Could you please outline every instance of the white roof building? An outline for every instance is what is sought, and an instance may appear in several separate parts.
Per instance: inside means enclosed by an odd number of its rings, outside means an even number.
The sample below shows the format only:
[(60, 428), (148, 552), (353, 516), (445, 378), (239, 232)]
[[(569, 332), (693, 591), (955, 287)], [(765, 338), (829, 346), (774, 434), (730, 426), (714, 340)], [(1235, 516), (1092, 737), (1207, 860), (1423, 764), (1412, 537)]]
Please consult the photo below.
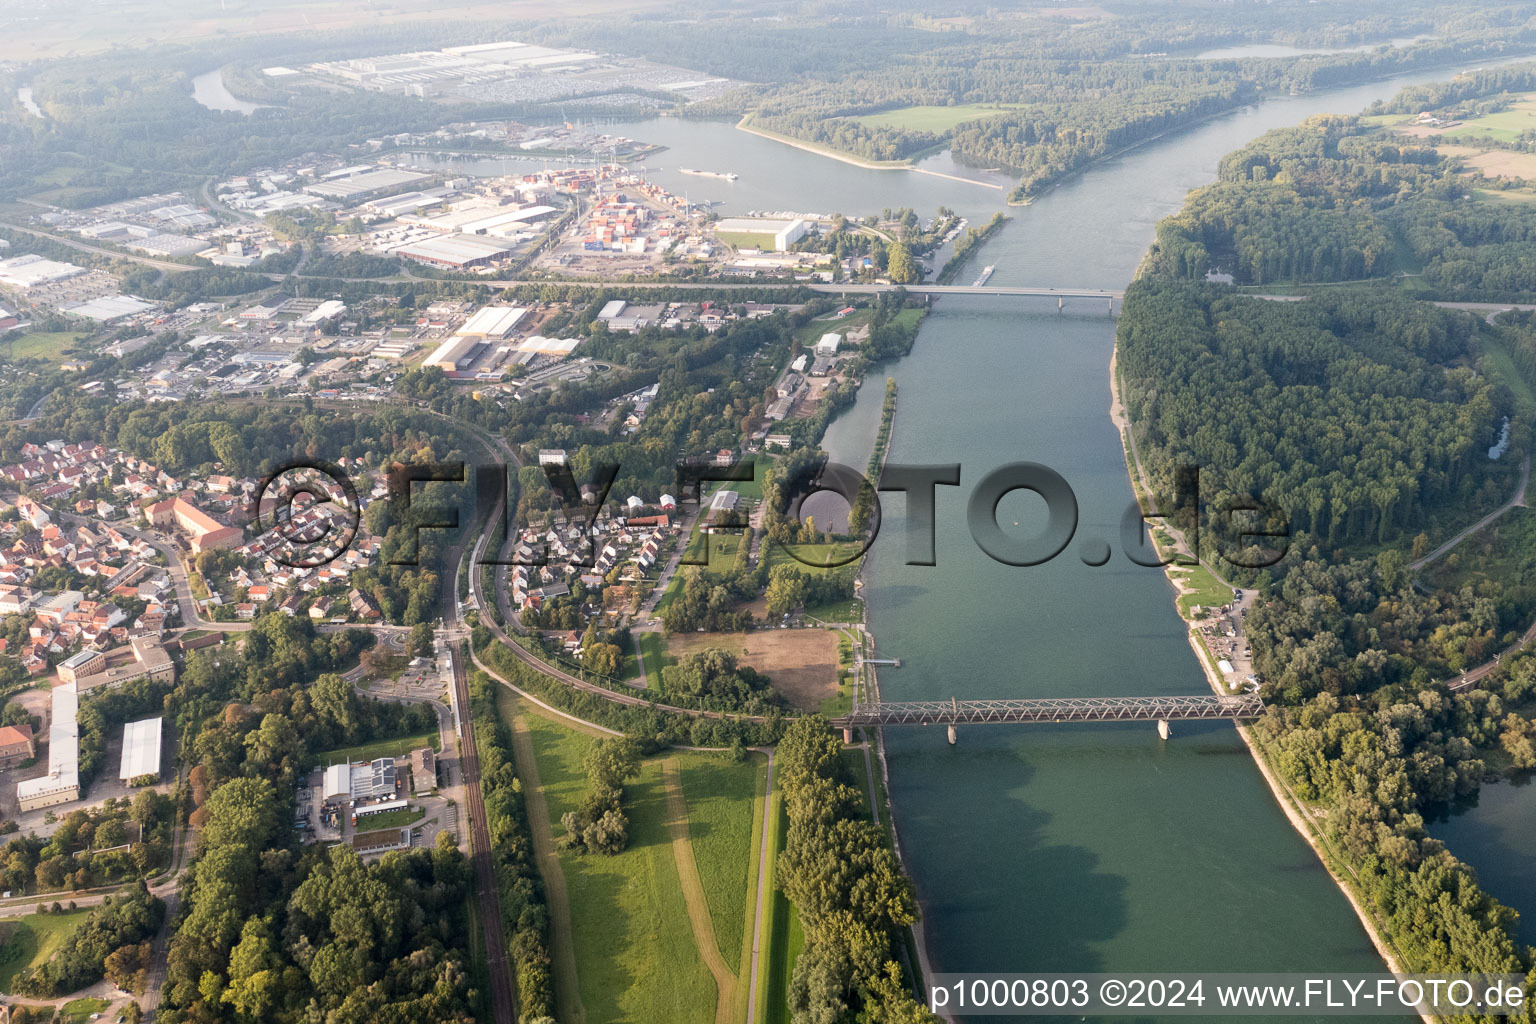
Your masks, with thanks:
[(473, 336), (485, 338), (504, 338), (515, 329), (529, 311), (522, 307), (496, 306), (486, 306), (478, 311), (454, 333), (461, 336)]
[(328, 803), (337, 800), (349, 800), (351, 796), (351, 767), (348, 763), (328, 766), (325, 770), (323, 785), (323, 801)]
[(86, 273), (85, 269), (72, 264), (47, 259), (35, 254), (27, 254), (0, 261), (0, 283), (24, 289), (53, 281), (61, 280)]
[(16, 789), (18, 803), (22, 811), (79, 799), (79, 774), (78, 693), (74, 683), (55, 686), (51, 694), (52, 718), (49, 734), (48, 775), (18, 783)]
[(163, 718), (158, 717), (127, 723), (124, 727), (123, 747), (119, 778), (125, 782), (144, 776), (158, 775), (160, 770)]
[(313, 324), (332, 317), (337, 316), (345, 312), (347, 308), (346, 304), (339, 300), (327, 300), (303, 318), (304, 323)]
[(830, 356), (835, 355), (842, 341), (842, 336), (836, 333), (827, 333), (822, 335), (815, 347), (815, 353), (820, 356)]
[(421, 366), (435, 366), (452, 373), (463, 365), (480, 342), (475, 336), (455, 335), (442, 342), (437, 349), (425, 359)]

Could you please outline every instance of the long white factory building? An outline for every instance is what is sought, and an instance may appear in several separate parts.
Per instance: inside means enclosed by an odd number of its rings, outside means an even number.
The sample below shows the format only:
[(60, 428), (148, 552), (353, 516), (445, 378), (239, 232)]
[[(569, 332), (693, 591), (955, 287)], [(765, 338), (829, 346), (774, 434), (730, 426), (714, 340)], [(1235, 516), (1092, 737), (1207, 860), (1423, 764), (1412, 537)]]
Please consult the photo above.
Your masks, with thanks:
[(51, 696), (51, 719), (49, 739), (48, 775), (18, 783), (16, 789), (19, 811), (24, 812), (77, 800), (79, 796), (79, 766), (78, 695), (75, 683), (64, 683), (54, 687)]

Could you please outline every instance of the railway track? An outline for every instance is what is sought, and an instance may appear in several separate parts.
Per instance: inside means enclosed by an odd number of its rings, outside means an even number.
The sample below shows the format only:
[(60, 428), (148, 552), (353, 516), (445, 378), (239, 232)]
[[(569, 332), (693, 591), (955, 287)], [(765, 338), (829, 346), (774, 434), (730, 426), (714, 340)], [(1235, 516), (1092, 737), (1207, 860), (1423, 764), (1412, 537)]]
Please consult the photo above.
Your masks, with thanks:
[(491, 989), (493, 1019), (499, 1024), (516, 1024), (516, 999), (511, 965), (507, 951), (488, 825), (480, 782), (480, 770), (470, 711), (466, 668), (458, 650), (452, 649), (453, 682), (459, 707), (461, 772), (464, 785), (471, 842), (471, 858), (476, 880), (476, 891), (486, 948), (486, 957)]

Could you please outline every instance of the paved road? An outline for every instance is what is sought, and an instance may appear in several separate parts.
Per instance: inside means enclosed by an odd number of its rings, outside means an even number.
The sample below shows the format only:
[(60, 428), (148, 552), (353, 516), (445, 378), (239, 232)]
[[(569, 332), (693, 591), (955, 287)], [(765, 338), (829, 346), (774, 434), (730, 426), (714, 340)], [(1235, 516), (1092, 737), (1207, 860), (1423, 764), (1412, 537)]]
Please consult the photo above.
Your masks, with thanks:
[[(1425, 300), (1440, 308), (1483, 313), (1490, 319), (1498, 313), (1517, 310), (1522, 311), (1536, 311), (1536, 304)], [(1237, 293), (1262, 300), (1280, 302), (1305, 302), (1311, 296), (1303, 295), (1275, 295), (1251, 293)]]
[(165, 916), (163, 925), (153, 940), (150, 965), (147, 974), (145, 994), (138, 1000), (144, 1012), (144, 1021), (150, 1022), (154, 1020), (163, 995), (163, 988), (167, 967), (167, 955), (171, 926), (180, 906), (180, 893), (174, 887), (163, 896), (165, 906)]
[(1530, 471), (1530, 460), (1528, 456), (1522, 465), (1520, 478), (1514, 493), (1508, 501), (1497, 509), (1461, 531), (1444, 543), (1420, 559), (1409, 563), (1408, 569), (1416, 571), (1437, 560), (1461, 543), (1468, 536), (1479, 531), (1499, 518), (1511, 509), (1525, 504), (1525, 497)]

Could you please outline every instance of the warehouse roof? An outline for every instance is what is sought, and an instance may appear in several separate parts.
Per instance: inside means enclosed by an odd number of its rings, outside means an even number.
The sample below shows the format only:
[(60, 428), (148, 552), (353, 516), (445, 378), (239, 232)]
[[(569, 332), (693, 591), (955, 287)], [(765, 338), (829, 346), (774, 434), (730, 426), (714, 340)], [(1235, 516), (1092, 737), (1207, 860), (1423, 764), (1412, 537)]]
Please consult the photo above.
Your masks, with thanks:
[(456, 333), (460, 335), (475, 335), (501, 338), (511, 332), (526, 315), (528, 310), (522, 307), (496, 306), (486, 306), (475, 313)]
[(123, 748), (119, 779), (126, 781), (148, 775), (157, 775), (160, 768), (163, 718), (156, 717), (128, 723), (124, 726)]

